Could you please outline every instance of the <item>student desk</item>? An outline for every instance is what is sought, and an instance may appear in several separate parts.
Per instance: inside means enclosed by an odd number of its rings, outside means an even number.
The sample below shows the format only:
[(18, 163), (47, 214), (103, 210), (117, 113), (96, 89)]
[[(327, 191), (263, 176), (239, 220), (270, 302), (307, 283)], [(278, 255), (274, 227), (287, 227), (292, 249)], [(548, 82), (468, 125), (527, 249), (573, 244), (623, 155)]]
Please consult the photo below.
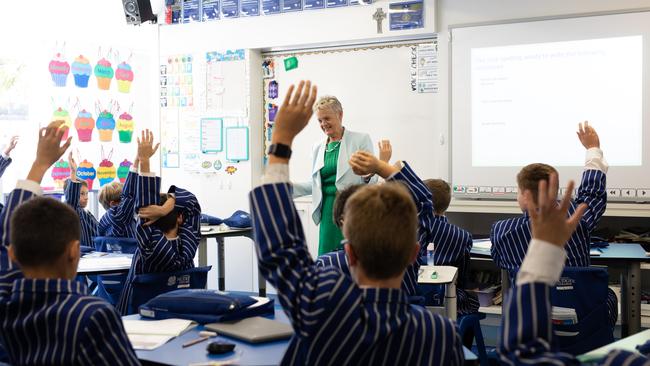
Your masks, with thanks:
[(620, 349), (638, 353), (636, 346), (644, 344), (650, 339), (650, 329), (638, 333), (605, 346), (599, 348), (579, 356), (578, 359), (582, 362), (595, 362), (603, 358), (611, 351), (616, 349)]
[(105, 255), (99, 256), (94, 252), (89, 255), (88, 254), (80, 258), (77, 273), (79, 275), (100, 275), (126, 273), (128, 272), (131, 266), (132, 258), (132, 254), (127, 254), (105, 253)]
[[(418, 283), (423, 284), (428, 284), (445, 285), (445, 299), (444, 304), (445, 312), (445, 316), (456, 321), (457, 315), (456, 282), (458, 271), (456, 267), (448, 266), (421, 266), (418, 275)], [(435, 278), (431, 275), (435, 272), (436, 274)]]
[[(217, 243), (218, 271), (218, 289), (224, 291), (225, 289), (225, 244), (224, 239), (228, 237), (245, 237), (254, 241), (252, 228), (240, 229), (235, 229), (231, 228), (224, 230), (222, 226), (201, 226), (201, 237), (199, 247), (199, 266), (207, 266), (207, 242), (209, 238), (215, 238)], [(266, 282), (263, 276), (258, 271), (258, 276), (259, 296), (263, 297), (266, 296)], [(206, 231), (205, 227), (210, 228), (210, 231)]]
[[(606, 266), (610, 268), (622, 270), (621, 285), (621, 333), (623, 337), (633, 334), (638, 333), (641, 329), (641, 262), (650, 262), (650, 257), (647, 257), (644, 249), (638, 244), (629, 244), (613, 243), (607, 247), (600, 249), (600, 255), (591, 255), (591, 259), (592, 265)], [(483, 244), (482, 249), (472, 249), (471, 253), (472, 259), (483, 260), (491, 260), (490, 253)], [(505, 271), (502, 271), (502, 286), (504, 290), (508, 288), (509, 277)]]
[[(257, 344), (252, 344), (225, 336), (219, 336), (186, 348), (182, 348), (182, 344), (199, 337), (199, 333), (205, 327), (199, 326), (173, 339), (164, 345), (154, 350), (146, 351), (137, 349), (136, 354), (140, 361), (168, 365), (175, 365), (208, 364), (212, 362), (223, 362), (228, 360), (239, 359), (232, 364), (244, 365), (275, 365), (279, 364), (289, 344), (290, 339)], [(236, 344), (235, 351), (224, 355), (209, 355), (206, 350), (207, 345), (213, 341), (225, 341)], [(288, 323), (288, 319), (280, 306), (276, 302), (275, 314), (269, 318)], [(464, 347), (465, 362), (472, 363), (477, 363), (477, 356)], [(126, 319), (141, 319), (138, 314), (124, 317)]]

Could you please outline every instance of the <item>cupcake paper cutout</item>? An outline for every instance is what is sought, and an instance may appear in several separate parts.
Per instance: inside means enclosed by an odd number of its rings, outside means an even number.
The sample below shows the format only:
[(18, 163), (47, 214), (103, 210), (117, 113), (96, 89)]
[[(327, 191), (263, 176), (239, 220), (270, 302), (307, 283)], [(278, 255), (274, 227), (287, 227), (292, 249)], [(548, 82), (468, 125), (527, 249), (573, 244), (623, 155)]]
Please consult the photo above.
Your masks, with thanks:
[(113, 163), (107, 159), (103, 159), (100, 163), (97, 172), (97, 176), (100, 183), (100, 187), (112, 182), (116, 176), (116, 170)]
[(79, 142), (90, 142), (92, 139), (92, 133), (95, 126), (95, 121), (92, 116), (92, 114), (84, 109), (79, 112), (74, 124), (77, 131)]
[(117, 123), (117, 127), (119, 138), (120, 143), (130, 143), (132, 140), (132, 136), (134, 128), (134, 123), (130, 114), (124, 111), (119, 117)]
[(62, 137), (62, 141), (66, 140), (68, 138), (69, 132), (72, 126), (72, 121), (68, 111), (59, 107), (59, 108), (55, 110), (52, 117), (52, 121), (62, 121), (64, 122), (62, 126), (59, 128), (63, 128), (67, 127)]
[(96, 122), (96, 126), (99, 133), (99, 137), (100, 141), (105, 142), (111, 142), (113, 137), (113, 131), (115, 128), (116, 124), (112, 114), (108, 111), (104, 111), (99, 114)]
[(71, 65), (71, 71), (73, 75), (75, 84), (78, 87), (83, 88), (87, 88), (89, 79), (92, 73), (92, 68), (90, 64), (89, 60), (82, 55), (79, 55)]
[(103, 57), (96, 65), (94, 69), (94, 73), (96, 77), (99, 89), (104, 90), (109, 90), (111, 81), (114, 75), (114, 72), (110, 62)]
[(51, 175), (54, 181), (57, 188), (63, 188), (64, 186), (65, 180), (69, 178), (71, 173), (71, 170), (67, 161), (59, 160), (54, 166)]
[(66, 60), (61, 58), (61, 54), (57, 52), (56, 58), (50, 61), (49, 66), (49, 71), (55, 86), (58, 87), (66, 87), (67, 77), (70, 71), (70, 67)]
[(91, 162), (85, 160), (80, 163), (76, 173), (78, 178), (86, 181), (88, 186), (88, 190), (92, 190), (93, 184), (96, 177), (96, 171)]
[(130, 91), (131, 83), (133, 82), (134, 74), (132, 70), (130, 65), (125, 62), (119, 64), (115, 73), (115, 77), (117, 81), (118, 85), (118, 91), (124, 93), (129, 93)]
[(134, 164), (126, 159), (122, 162), (121, 162), (117, 170), (117, 176), (120, 182), (120, 183), (124, 184), (129, 172), (130, 168), (130, 167)]

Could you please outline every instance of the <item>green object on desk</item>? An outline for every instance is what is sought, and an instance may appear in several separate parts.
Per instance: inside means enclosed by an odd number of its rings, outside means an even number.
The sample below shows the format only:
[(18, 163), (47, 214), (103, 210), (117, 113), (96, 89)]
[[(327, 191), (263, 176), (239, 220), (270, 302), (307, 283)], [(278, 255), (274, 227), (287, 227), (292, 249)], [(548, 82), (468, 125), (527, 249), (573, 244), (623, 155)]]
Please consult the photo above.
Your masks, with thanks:
[(433, 271), (430, 277), (432, 279), (437, 279), (438, 277), (438, 275), (436, 271)]

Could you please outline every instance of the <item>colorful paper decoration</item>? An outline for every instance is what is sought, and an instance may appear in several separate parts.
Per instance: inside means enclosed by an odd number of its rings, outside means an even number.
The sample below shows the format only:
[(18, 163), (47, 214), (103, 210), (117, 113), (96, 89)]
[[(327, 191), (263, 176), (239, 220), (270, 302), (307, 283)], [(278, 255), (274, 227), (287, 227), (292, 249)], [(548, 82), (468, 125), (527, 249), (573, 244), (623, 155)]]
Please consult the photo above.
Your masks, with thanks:
[(124, 93), (129, 93), (130, 91), (131, 84), (134, 78), (134, 74), (132, 70), (130, 65), (125, 62), (123, 62), (118, 65), (115, 75), (118, 85), (118, 91)]
[(225, 170), (227, 174), (232, 175), (237, 171), (237, 168), (233, 166), (228, 166)]
[(63, 59), (60, 53), (57, 53), (55, 58), (49, 62), (49, 70), (55, 87), (66, 87), (67, 77), (70, 71), (70, 67), (67, 61)]
[(117, 170), (117, 176), (120, 182), (120, 183), (124, 184), (129, 172), (130, 168), (130, 167), (134, 164), (126, 159), (124, 161), (120, 163), (119, 167)]
[(92, 72), (92, 68), (90, 64), (89, 60), (82, 55), (79, 55), (72, 64), (71, 69), (74, 79), (75, 85), (80, 88), (87, 88), (89, 79)]
[(101, 142), (111, 142), (113, 137), (113, 132), (116, 126), (116, 123), (113, 117), (113, 114), (107, 110), (103, 110), (99, 115), (96, 122), (96, 126), (98, 130), (99, 134), (99, 138)]
[(96, 77), (99, 90), (109, 90), (111, 81), (114, 75), (114, 71), (110, 62), (105, 58), (101, 58), (103, 59), (99, 60), (94, 69), (94, 73)]
[(59, 128), (63, 128), (67, 127), (62, 137), (62, 141), (66, 140), (68, 138), (69, 132), (72, 126), (72, 121), (68, 111), (60, 107), (53, 112), (52, 119), (52, 121), (62, 121), (64, 122), (62, 126)]
[(77, 176), (78, 178), (86, 181), (88, 186), (88, 190), (92, 190), (93, 184), (96, 177), (96, 171), (92, 163), (87, 161), (88, 160), (83, 160), (79, 165), (77, 172)]
[(268, 96), (270, 99), (274, 99), (278, 98), (279, 88), (278, 82), (274, 80), (273, 80), (269, 82), (268, 89)]
[(54, 166), (51, 175), (55, 183), (57, 188), (63, 188), (66, 179), (70, 178), (71, 170), (69, 164), (63, 160), (59, 160)]
[(91, 113), (84, 109), (79, 112), (75, 121), (75, 127), (77, 131), (79, 142), (90, 142), (92, 139), (92, 133), (95, 126), (95, 121), (93, 118)]
[(132, 137), (134, 129), (134, 122), (131, 115), (127, 112), (123, 112), (119, 117), (117, 123), (117, 127), (119, 138), (120, 143), (129, 143), (132, 141)]
[(116, 169), (114, 165), (110, 160), (112, 156), (113, 151), (110, 152), (107, 157), (103, 155), (104, 153), (103, 145), (101, 149), (102, 160), (99, 165), (97, 172), (97, 176), (100, 182), (100, 188), (107, 184), (113, 182), (116, 176)]

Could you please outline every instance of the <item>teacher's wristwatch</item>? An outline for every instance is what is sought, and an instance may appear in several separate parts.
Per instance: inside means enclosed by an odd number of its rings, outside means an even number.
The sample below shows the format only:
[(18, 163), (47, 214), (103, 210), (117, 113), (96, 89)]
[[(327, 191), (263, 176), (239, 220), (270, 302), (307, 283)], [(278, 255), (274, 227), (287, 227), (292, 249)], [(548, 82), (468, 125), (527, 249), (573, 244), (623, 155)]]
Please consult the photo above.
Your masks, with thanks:
[(292, 151), (290, 147), (290, 146), (283, 144), (277, 143), (269, 146), (268, 153), (270, 155), (275, 155), (276, 157), (288, 159), (291, 157)]

